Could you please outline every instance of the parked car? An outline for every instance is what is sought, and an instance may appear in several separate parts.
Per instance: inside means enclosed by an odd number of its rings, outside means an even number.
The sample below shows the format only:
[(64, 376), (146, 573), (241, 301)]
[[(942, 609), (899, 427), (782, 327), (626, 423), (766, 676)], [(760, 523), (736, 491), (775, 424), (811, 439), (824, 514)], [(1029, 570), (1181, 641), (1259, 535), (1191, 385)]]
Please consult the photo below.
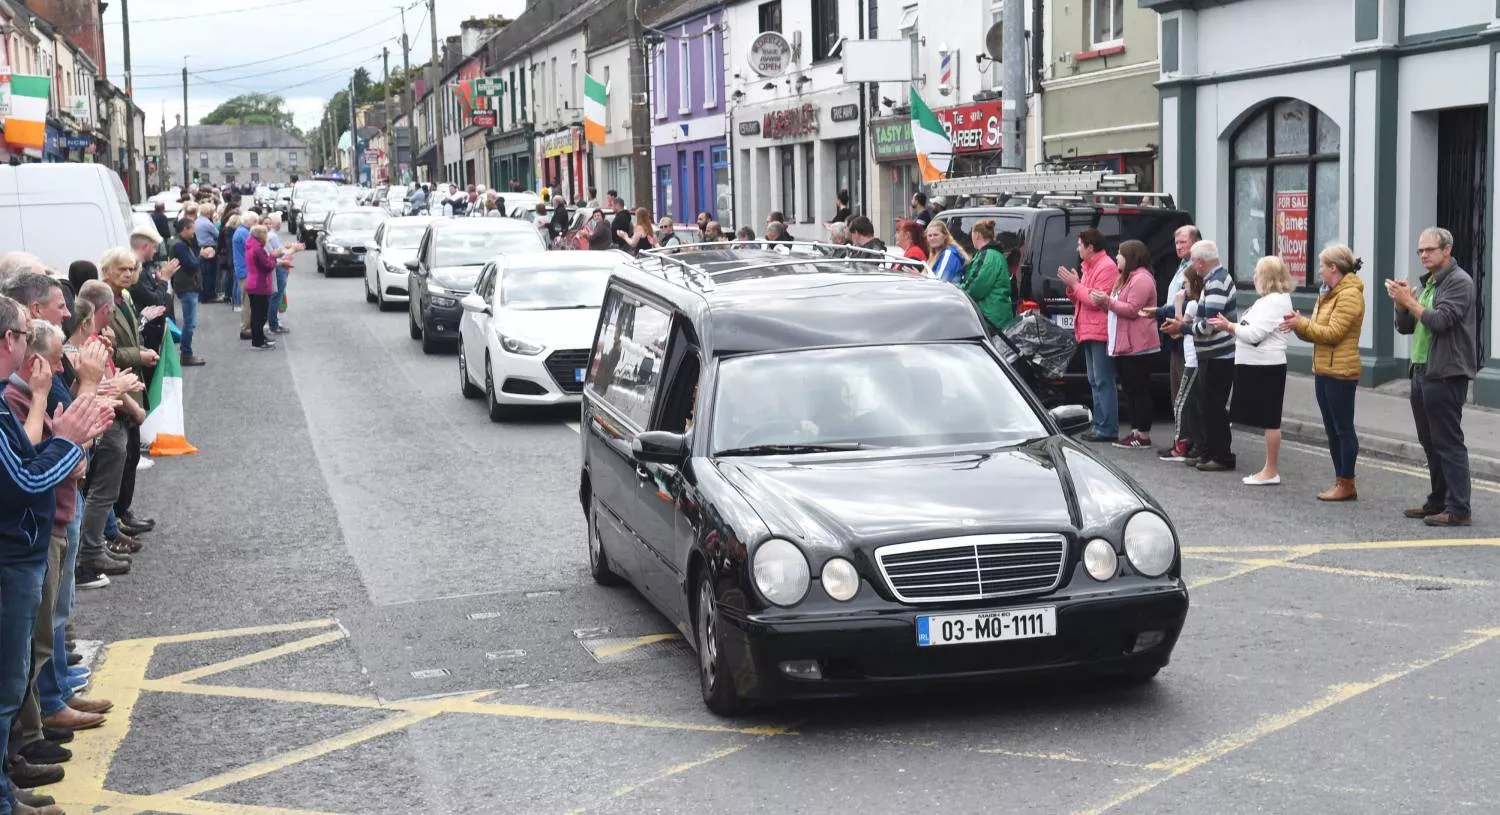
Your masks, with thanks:
[(388, 217), (383, 209), (377, 207), (337, 208), (326, 219), (324, 228), (318, 239), (316, 259), (318, 273), (332, 277), (339, 272), (355, 271), (364, 272), (366, 249), (373, 243), (376, 230)]
[(436, 218), (428, 226), (414, 259), (408, 261), (409, 332), (412, 339), (420, 340), (424, 353), (436, 353), (441, 346), (456, 341), (462, 311), (458, 301), (470, 292), (484, 265), (501, 253), (543, 251), (547, 248), (539, 233), (529, 225), (508, 219), (468, 219)]
[(602, 299), (612, 271), (629, 256), (619, 252), (537, 252), (500, 255), (485, 266), (472, 291), (459, 302), (464, 311), (459, 330), (460, 392), (467, 398), (486, 397), (490, 420), (503, 421), (524, 407), (575, 403), (579, 402)]
[(389, 217), (379, 225), (365, 255), (365, 294), (367, 302), (376, 303), (381, 311), (387, 310), (394, 304), (407, 303), (409, 272), (405, 264), (414, 257), (431, 218), (423, 216)]
[(16, 166), (0, 165), (0, 255), (14, 250), (38, 256), (49, 267), (65, 271), (72, 262), (81, 258), (97, 262), (107, 248), (128, 245), (132, 227), (132, 208), (119, 175), (103, 164), (57, 163), (35, 163)]
[(587, 523), (589, 568), (598, 583), (630, 582), (690, 640), (698, 655), (701, 696), (712, 712), (731, 715), (751, 702), (1019, 676), (1104, 676), (1122, 684), (1149, 680), (1168, 662), (1189, 608), (1177, 535), (1162, 507), (1135, 480), (1067, 435), (1090, 426), (1089, 410), (1072, 404), (1045, 411), (993, 347), (968, 296), (949, 284), (888, 270), (885, 259), (823, 261), (839, 248), (798, 245), (772, 250), (743, 247), (647, 251), (616, 270), (605, 295), (583, 395), (579, 495)]
[[(1158, 290), (1162, 298), (1179, 264), (1174, 245), (1174, 233), (1179, 227), (1193, 223), (1190, 213), (1167, 206), (985, 206), (941, 211), (935, 218), (944, 222), (956, 240), (972, 253), (970, 233), (974, 225), (983, 220), (995, 220), (997, 237), (1008, 233), (1018, 248), (1019, 263), (1012, 270), (1019, 309), (1037, 311), (1060, 327), (1073, 328), (1074, 307), (1057, 275), (1059, 265), (1078, 270), (1077, 238), (1083, 230), (1094, 226), (1105, 235), (1106, 249), (1113, 258), (1123, 240), (1142, 240), (1150, 251)], [(1087, 403), (1091, 400), (1082, 352), (1076, 353), (1065, 377), (1057, 385), (1076, 402)], [(1158, 393), (1156, 404), (1169, 404), (1169, 355), (1159, 353), (1153, 360), (1153, 382)]]

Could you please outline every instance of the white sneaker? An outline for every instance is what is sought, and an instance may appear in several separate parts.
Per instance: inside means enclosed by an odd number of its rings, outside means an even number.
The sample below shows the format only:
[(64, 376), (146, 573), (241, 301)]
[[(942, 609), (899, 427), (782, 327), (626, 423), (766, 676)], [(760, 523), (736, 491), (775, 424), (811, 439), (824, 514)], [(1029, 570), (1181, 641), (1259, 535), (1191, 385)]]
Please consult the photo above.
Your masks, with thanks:
[(1259, 478), (1253, 474), (1242, 478), (1242, 483), (1251, 486), (1272, 486), (1281, 484), (1281, 478), (1279, 474), (1266, 479)]
[(137, 471), (149, 469), (154, 466), (154, 460), (147, 456), (142, 456), (138, 463)]

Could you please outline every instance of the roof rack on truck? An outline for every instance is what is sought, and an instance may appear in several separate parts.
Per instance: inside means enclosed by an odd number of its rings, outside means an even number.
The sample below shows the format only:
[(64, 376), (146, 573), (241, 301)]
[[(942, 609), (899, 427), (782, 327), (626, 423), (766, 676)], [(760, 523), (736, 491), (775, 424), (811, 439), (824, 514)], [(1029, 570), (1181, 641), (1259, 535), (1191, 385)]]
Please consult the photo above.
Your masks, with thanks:
[(1128, 207), (1175, 209), (1175, 203), (1169, 194), (1137, 191), (1137, 176), (1098, 170), (1050, 171), (1030, 173), (1004, 173), (940, 180), (929, 185), (929, 194), (947, 198), (951, 207), (982, 203), (984, 199), (993, 199), (994, 204), (1036, 206)]

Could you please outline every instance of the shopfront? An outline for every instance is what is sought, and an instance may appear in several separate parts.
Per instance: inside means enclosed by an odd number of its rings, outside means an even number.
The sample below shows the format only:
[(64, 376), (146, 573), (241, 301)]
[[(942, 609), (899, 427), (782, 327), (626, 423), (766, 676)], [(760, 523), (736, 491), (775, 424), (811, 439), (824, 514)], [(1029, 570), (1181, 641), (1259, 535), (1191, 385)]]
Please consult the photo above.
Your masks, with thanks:
[(491, 186), (502, 192), (511, 190), (514, 182), (521, 190), (536, 190), (536, 180), (533, 161), (532, 129), (528, 126), (492, 137), (488, 140)]
[(570, 203), (584, 200), (589, 186), (586, 170), (588, 164), (582, 127), (574, 125), (539, 136), (536, 140), (536, 156), (539, 168), (539, 182), (552, 190), (554, 196), (561, 195)]
[[(780, 211), (791, 224), (824, 224), (835, 212), (837, 191), (847, 188), (856, 207), (865, 177), (859, 161), (859, 125), (857, 88), (848, 87), (736, 109), (733, 118), (737, 225), (748, 225), (761, 232), (767, 212)], [(825, 239), (822, 229), (795, 233), (799, 239)], [(678, 177), (693, 177), (690, 172), (683, 173), (678, 159)], [(663, 166), (658, 163), (658, 178)]]
[(45, 139), (43, 151), (43, 161), (48, 162), (63, 162), (67, 160), (66, 135), (62, 129), (49, 123), (45, 127)]
[[(910, 214), (909, 204), (914, 193), (921, 189), (921, 176), (916, 164), (909, 117), (891, 117), (871, 121), (872, 155), (879, 169), (872, 208), (876, 217), (872, 219), (878, 229)], [(935, 113), (954, 145), (949, 177), (962, 177), (995, 173), (1000, 167), (1002, 140), (1002, 109), (1000, 100), (993, 100), (935, 109)]]
[(710, 218), (723, 224), (733, 223), (732, 190), (730, 186), (729, 157), (722, 117), (701, 117), (657, 126), (653, 131), (654, 163), (657, 191), (654, 211), (658, 217), (666, 215), (681, 223), (694, 223), (699, 212), (707, 212)]

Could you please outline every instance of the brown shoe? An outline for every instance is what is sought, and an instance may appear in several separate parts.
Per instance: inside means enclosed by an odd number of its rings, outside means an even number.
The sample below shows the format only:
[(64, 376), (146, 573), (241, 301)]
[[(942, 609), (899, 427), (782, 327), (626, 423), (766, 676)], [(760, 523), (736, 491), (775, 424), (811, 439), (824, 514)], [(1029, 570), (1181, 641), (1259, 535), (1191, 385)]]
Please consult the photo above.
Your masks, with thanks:
[(196, 356), (186, 356), (181, 358), (180, 363), (183, 366), (189, 367), (206, 365), (206, 359)]
[(1337, 478), (1334, 486), (1328, 490), (1318, 495), (1318, 500), (1328, 502), (1340, 502), (1357, 500), (1357, 492), (1354, 479)]
[(1471, 515), (1459, 515), (1445, 511), (1424, 518), (1424, 523), (1429, 526), (1438, 527), (1466, 527), (1471, 525)]
[(42, 807), (32, 807), (22, 803), (18, 800), (12, 810), (15, 815), (65, 815), (65, 811), (60, 807), (56, 805), (50, 805)]
[(1411, 519), (1423, 519), (1440, 514), (1444, 512), (1444, 508), (1440, 506), (1435, 507), (1430, 505), (1424, 505), (1423, 507), (1407, 509), (1403, 512), (1404, 517)]
[(78, 712), (89, 714), (102, 714), (111, 710), (113, 705), (111, 701), (100, 699), (88, 699), (75, 695), (65, 701), (66, 706)]
[(76, 731), (96, 728), (103, 725), (107, 719), (103, 716), (96, 713), (82, 712), (66, 706), (63, 710), (43, 718), (43, 727), (62, 728)]
[(120, 544), (127, 554), (133, 554), (138, 553), (144, 548), (144, 544), (140, 540), (121, 531), (112, 542)]

